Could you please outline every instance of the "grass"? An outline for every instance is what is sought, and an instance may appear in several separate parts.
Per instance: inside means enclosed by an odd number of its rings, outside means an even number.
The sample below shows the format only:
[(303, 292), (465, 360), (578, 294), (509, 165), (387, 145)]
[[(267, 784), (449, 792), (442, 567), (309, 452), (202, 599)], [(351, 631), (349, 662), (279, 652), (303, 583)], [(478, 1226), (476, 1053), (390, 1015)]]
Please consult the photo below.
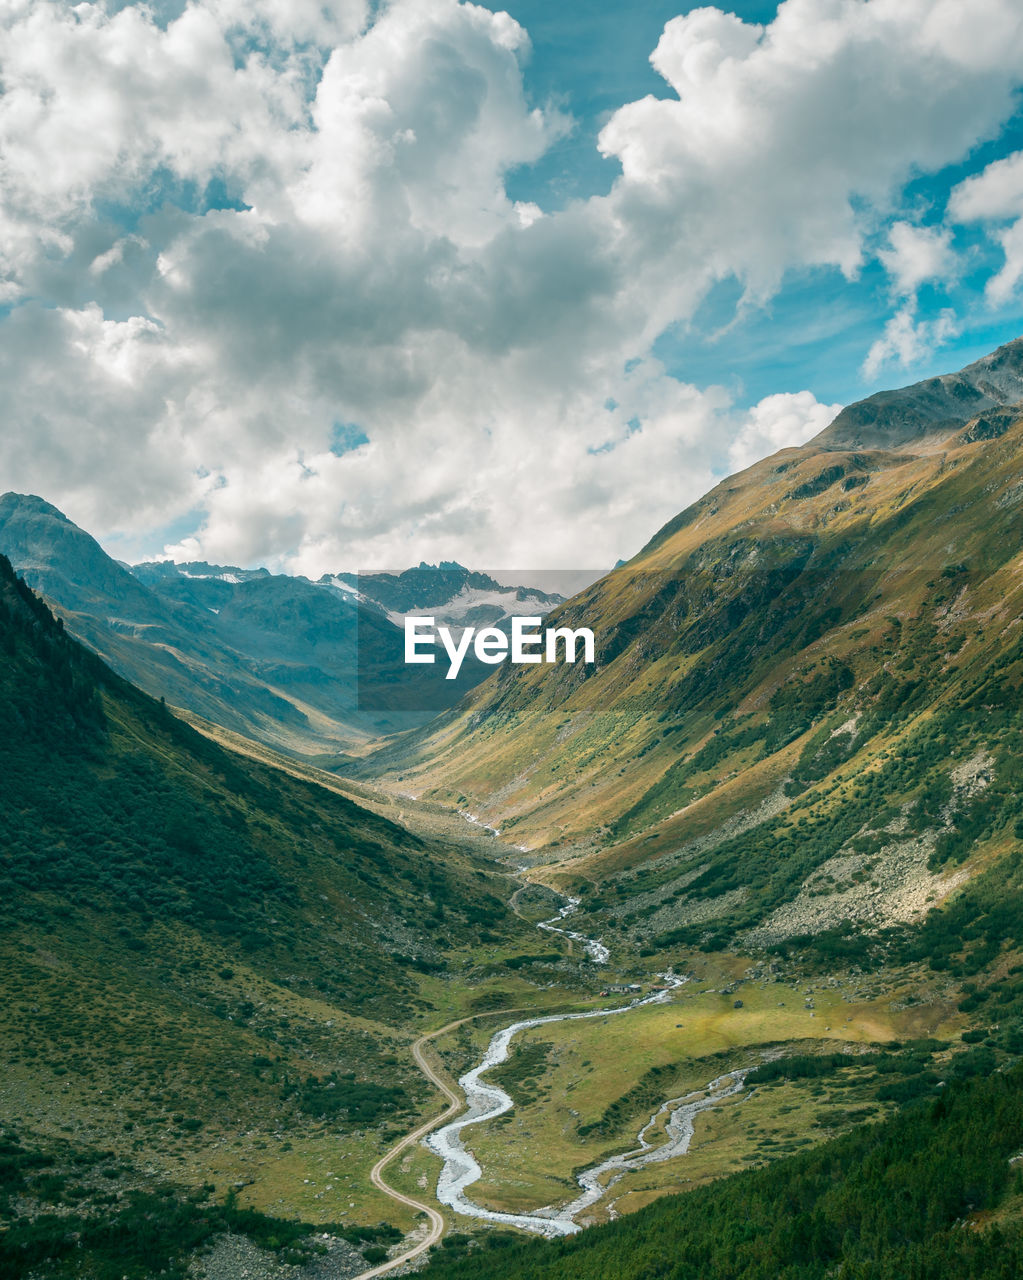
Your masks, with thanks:
[(397, 1190), (423, 1201), (436, 1203), (433, 1198), (442, 1164), (441, 1160), (428, 1148), (420, 1144), (407, 1149), (400, 1160), (389, 1165), (386, 1171), (386, 1177), (389, 1184)]
[(757, 1163), (793, 1153), (845, 1131), (850, 1125), (882, 1114), (868, 1087), (860, 1081), (858, 1092), (800, 1082), (783, 1084), (772, 1090), (754, 1090), (737, 1096), (724, 1105), (697, 1116), (689, 1155), (628, 1174), (594, 1216), (595, 1221), (606, 1220), (611, 1209), (619, 1215), (634, 1212), (661, 1195), (687, 1191)]
[(369, 1170), (388, 1144), (374, 1134), (359, 1136), (325, 1133), (289, 1142), (292, 1150), (255, 1149), (250, 1136), (238, 1149), (205, 1154), (194, 1168), (195, 1175), (203, 1174), (218, 1186), (230, 1187), (240, 1177), (248, 1184), (238, 1191), (238, 1203), (271, 1215), (319, 1223), (373, 1224), (386, 1220), (404, 1232), (411, 1230), (420, 1216), (376, 1189), (369, 1180)]
[[(27, 1121), (37, 1133), (56, 1135), (70, 1122), (81, 1135), (129, 1160), (143, 1157), (156, 1169), (189, 1185), (212, 1183), (221, 1194), (237, 1187), (239, 1205), (311, 1221), (391, 1222), (410, 1229), (416, 1216), (371, 1187), (368, 1170), (395, 1137), (442, 1109), (442, 1101), (411, 1061), (410, 1042), (422, 1030), (462, 1016), (475, 1017), (463, 1032), (467, 1057), (505, 1020), (503, 1013), (477, 1011), (480, 1000), (536, 1013), (579, 1005), (574, 983), (542, 990), (514, 971), (476, 984), (432, 975), (419, 975), (421, 995), (430, 1008), (401, 1028), (349, 1014), (332, 1001), (295, 991), (233, 958), (228, 969), (223, 955), (182, 926), (160, 951), (177, 955), (185, 977), (132, 956), (98, 969), (92, 937), (71, 925), (47, 947), (6, 938), (5, 989), (14, 997), (0, 1008), (0, 1031), (9, 1050), (1, 1099), (6, 1117)], [(281, 1097), (281, 1079), (347, 1067), (364, 1069), (368, 1062), (407, 1092), (408, 1107), (371, 1125), (337, 1127), (297, 1112), (292, 1102)], [(232, 1018), (239, 1007), (252, 1005), (252, 1017)], [(194, 1132), (173, 1121), (175, 1116), (198, 1123)]]
[[(312, 776), (279, 775), (194, 740), (155, 703), (119, 699), (114, 686), (105, 693), (107, 736), (68, 770), (78, 778), (83, 813), (126, 758), (152, 757), (152, 777), (179, 796), (178, 815), (217, 809), (225, 864), (244, 887), (245, 854), (257, 854), (277, 877), (275, 893), (246, 903), (244, 922), (258, 934), (251, 947), (202, 916), (204, 829), (148, 830), (149, 792), (140, 784), (126, 794), (138, 821), (127, 833), (151, 858), (97, 856), (86, 832), (57, 830), (45, 804), (10, 882), (21, 888), (40, 859), (52, 857), (70, 884), (85, 884), (85, 900), (36, 894), (0, 940), (3, 1118), (50, 1137), (73, 1128), (98, 1146), (194, 1186), (213, 1180), (218, 1193), (238, 1187), (240, 1204), (317, 1222), (413, 1224), (414, 1217), (370, 1187), (367, 1171), (394, 1138), (442, 1107), (411, 1061), (410, 1043), (423, 1030), (485, 1011), (438, 1044), (438, 1058), (454, 1078), (475, 1061), (509, 1009), (539, 1013), (596, 1006), (606, 978), (648, 979), (668, 961), (698, 977), (667, 1006), (539, 1028), (521, 1037), (527, 1053), (502, 1073), (521, 1096), (516, 1112), (472, 1135), (486, 1173), (477, 1196), (497, 1208), (522, 1209), (572, 1198), (575, 1171), (627, 1146), (657, 1104), (635, 1092), (651, 1069), (670, 1066), (670, 1097), (778, 1046), (865, 1044), (953, 1031), (965, 1021), (950, 1011), (950, 978), (919, 982), (911, 969), (860, 976), (840, 988), (794, 979), (795, 963), (777, 965), (787, 981), (773, 982), (741, 954), (693, 957), (694, 943), (640, 956), (624, 931), (615, 933), (615, 965), (606, 971), (577, 963), (569, 944), (511, 916), (471, 914), (482, 898), (507, 897), (511, 877), (480, 857), (509, 851), (436, 806), (396, 798), (377, 807), (419, 829), (419, 841), (312, 787)], [(612, 1194), (623, 1212), (688, 1177), (691, 1186), (816, 1137), (821, 1110), (840, 1116), (873, 1104), (842, 1086), (806, 1081), (772, 1088), (701, 1117), (691, 1156), (627, 1178)], [(641, 742), (640, 719), (590, 708), (570, 738), (557, 797), (570, 782), (584, 815), (603, 739), (620, 732), (633, 749)], [(401, 1090), (403, 1104), (364, 1121), (303, 1111), (303, 1084), (350, 1071), (365, 1081)], [(809, 820), (826, 827), (851, 801), (836, 790), (842, 771), (794, 803), (778, 831), (805, 840)], [(170, 835), (181, 844), (166, 881), (194, 888), (195, 906), (179, 917), (146, 907)], [(751, 771), (697, 801), (688, 812), (696, 835), (731, 814), (753, 787)], [(431, 1194), (438, 1162), (419, 1148), (392, 1173), (397, 1184), (424, 1198)], [(641, 837), (632, 836), (629, 857), (609, 856), (604, 870), (628, 871), (627, 897), (675, 873), (670, 866), (643, 880)], [(849, 775), (882, 768), (867, 752), (846, 762)], [(599, 870), (597, 858), (561, 869), (590, 888), (583, 872)], [(659, 768), (652, 750), (635, 773), (646, 785)], [(761, 769), (794, 763), (802, 738)], [(891, 749), (912, 746), (907, 729), (887, 738)], [(677, 816), (661, 824), (681, 841), (685, 828)], [(549, 958), (517, 968), (506, 962), (542, 954)], [(701, 742), (711, 736), (709, 722), (694, 729)], [(865, 792), (856, 803), (880, 808)], [(656, 856), (673, 852), (655, 839)], [(772, 860), (755, 846), (750, 859)], [(19, 699), (29, 684), (13, 680)]]
[[(858, 999), (851, 990), (815, 989), (808, 1009), (805, 985), (751, 980), (724, 994), (702, 982), (682, 989), (669, 1005), (644, 1007), (623, 1015), (552, 1024), (521, 1032), (515, 1043), (533, 1067), (514, 1112), (466, 1132), (466, 1139), (485, 1172), (472, 1197), (493, 1210), (520, 1211), (569, 1200), (577, 1190), (574, 1172), (635, 1145), (635, 1134), (664, 1098), (628, 1111), (610, 1132), (580, 1135), (579, 1129), (598, 1124), (608, 1107), (629, 1093), (651, 1068), (679, 1064), (670, 1081), (670, 1097), (698, 1089), (728, 1068), (758, 1063), (765, 1048), (781, 1045), (875, 1044), (915, 1035), (947, 1033), (956, 1021), (940, 1001), (893, 1011), (890, 998)], [(701, 1116), (691, 1154), (655, 1167), (656, 1172), (628, 1176), (614, 1193), (620, 1211), (639, 1206), (630, 1195), (688, 1178), (695, 1184), (721, 1175), (757, 1157), (757, 1140), (745, 1131), (747, 1101), (741, 1119), (734, 1101)], [(480, 1052), (486, 1038), (477, 1027), (448, 1048), (453, 1060), (460, 1063)], [(787, 1143), (807, 1131), (807, 1115), (800, 1112), (781, 1122), (778, 1131)], [(780, 1091), (766, 1092), (753, 1111), (780, 1112), (791, 1103)], [(503, 1073), (513, 1099), (516, 1095), (514, 1053)], [(711, 973), (715, 981), (733, 982), (726, 970)], [(502, 1081), (501, 1067), (493, 1077)]]

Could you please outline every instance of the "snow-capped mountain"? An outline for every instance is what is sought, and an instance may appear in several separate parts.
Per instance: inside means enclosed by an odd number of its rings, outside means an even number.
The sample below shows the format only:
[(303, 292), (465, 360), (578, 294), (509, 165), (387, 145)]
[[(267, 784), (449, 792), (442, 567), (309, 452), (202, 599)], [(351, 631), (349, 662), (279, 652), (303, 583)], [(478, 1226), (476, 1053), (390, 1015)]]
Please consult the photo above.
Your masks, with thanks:
[(432, 615), (438, 623), (452, 628), (477, 627), (505, 627), (513, 616), (544, 616), (564, 600), (562, 595), (532, 586), (502, 584), (487, 573), (470, 570), (453, 561), (432, 565), (422, 562), (418, 566), (396, 573), (342, 573), (322, 576), (317, 585), (331, 587), (347, 597), (379, 608), (394, 625), (401, 626), (408, 615)]

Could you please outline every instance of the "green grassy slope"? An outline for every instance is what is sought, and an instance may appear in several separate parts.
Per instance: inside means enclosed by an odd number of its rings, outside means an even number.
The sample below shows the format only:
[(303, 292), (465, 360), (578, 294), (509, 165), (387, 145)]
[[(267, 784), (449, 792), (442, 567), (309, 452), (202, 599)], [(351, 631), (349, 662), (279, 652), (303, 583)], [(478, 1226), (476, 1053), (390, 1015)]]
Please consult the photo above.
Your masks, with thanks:
[(192, 1189), (146, 1176), (114, 1154), (63, 1138), (42, 1141), (25, 1139), (14, 1129), (0, 1129), (0, 1271), (7, 1280), (54, 1280), (58, 1277), (88, 1277), (92, 1280), (147, 1280), (154, 1276), (180, 1280), (196, 1274), (193, 1263), (230, 1234), (245, 1247), (262, 1271), (279, 1264), (290, 1269), (329, 1254), (355, 1272), (378, 1259), (401, 1233), (387, 1224), (371, 1227), (332, 1226), (329, 1235), (315, 1229), (312, 1223), (278, 1218), (238, 1206), (233, 1195), (218, 1201), (207, 1187)]
[(452, 843), (418, 837), (330, 791), (222, 750), (115, 675), (75, 642), (0, 557), (0, 777), (0, 1119), (34, 1142), (71, 1130), (79, 1141), (189, 1185), (244, 1186), (242, 1201), (317, 1220), (377, 1221), (389, 1205), (368, 1188), (365, 1168), (392, 1132), (402, 1130), (434, 1100), (406, 1050), (421, 1023), (437, 1018), (429, 995), (457, 975), (469, 992), (489, 981), (473, 960), (481, 946), (535, 946), (533, 930), (506, 911), (507, 878)]

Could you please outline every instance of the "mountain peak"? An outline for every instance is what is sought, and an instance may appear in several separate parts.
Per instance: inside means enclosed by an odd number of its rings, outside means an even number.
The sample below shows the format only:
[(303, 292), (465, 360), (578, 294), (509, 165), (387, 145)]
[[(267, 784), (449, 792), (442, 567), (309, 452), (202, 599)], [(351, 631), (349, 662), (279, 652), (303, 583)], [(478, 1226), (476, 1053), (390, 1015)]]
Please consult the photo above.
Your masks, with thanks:
[(254, 579), (271, 578), (271, 572), (264, 567), (249, 569), (233, 566), (214, 565), (207, 562), (177, 562), (167, 559), (165, 560), (140, 562), (130, 567), (130, 571), (140, 580), (150, 585), (157, 582), (175, 578), (220, 580), (235, 584)]
[(118, 614), (129, 602), (140, 611), (139, 616), (148, 616), (149, 595), (127, 570), (109, 556), (95, 539), (57, 508), (37, 495), (9, 492), (0, 496), (0, 549), (33, 589), (46, 595), (66, 609), (73, 611), (101, 606), (107, 613)]
[(902, 388), (879, 392), (842, 410), (828, 427), (812, 440), (811, 444), (828, 450), (900, 448), (926, 438), (951, 434), (976, 415), (990, 408), (1006, 406), (1023, 400), (1023, 338), (1018, 338), (956, 372), (930, 378)]
[(68, 517), (56, 507), (37, 495), (17, 493), (13, 490), (0, 495), (0, 516), (7, 517), (14, 514), (43, 515), (56, 519), (66, 524), (72, 524)]

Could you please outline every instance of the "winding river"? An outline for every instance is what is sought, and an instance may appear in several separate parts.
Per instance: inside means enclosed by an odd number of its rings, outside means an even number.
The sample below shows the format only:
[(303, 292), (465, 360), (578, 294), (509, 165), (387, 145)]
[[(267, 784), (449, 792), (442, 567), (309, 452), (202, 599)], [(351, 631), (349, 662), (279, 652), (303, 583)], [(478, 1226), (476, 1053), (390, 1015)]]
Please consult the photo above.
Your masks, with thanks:
[[(466, 1111), (428, 1136), (427, 1145), (444, 1161), (436, 1192), (438, 1200), (459, 1214), (521, 1228), (548, 1237), (566, 1236), (581, 1230), (577, 1217), (596, 1202), (626, 1173), (686, 1153), (693, 1134), (694, 1116), (743, 1090), (750, 1067), (733, 1071), (710, 1082), (704, 1089), (665, 1102), (640, 1129), (635, 1150), (614, 1156), (576, 1175), (582, 1193), (564, 1207), (544, 1207), (528, 1213), (507, 1213), (487, 1209), (470, 1199), (466, 1190), (482, 1176), (482, 1168), (463, 1141), (462, 1132), (470, 1126), (482, 1124), (514, 1108), (513, 1100), (503, 1089), (481, 1077), (508, 1058), (512, 1040), (518, 1032), (551, 1023), (622, 1015), (642, 1006), (666, 1002), (686, 978), (669, 973), (662, 976), (665, 988), (613, 1008), (527, 1018), (495, 1032), (479, 1065), (462, 1076), (458, 1082), (466, 1097)], [(610, 953), (602, 943), (561, 927), (560, 922), (577, 909), (578, 900), (570, 899), (557, 915), (538, 927), (564, 934), (582, 943), (594, 963), (606, 963)], [(660, 1142), (652, 1138), (663, 1120), (664, 1134)]]
[(538, 924), (538, 928), (552, 932), (560, 933), (574, 940), (583, 944), (586, 954), (597, 964), (606, 964), (610, 957), (610, 953), (608, 948), (598, 940), (589, 938), (580, 933), (563, 928), (554, 923), (558, 920), (563, 920), (569, 915), (576, 911), (580, 903), (580, 898), (569, 898), (566, 905), (560, 909), (557, 916)]

